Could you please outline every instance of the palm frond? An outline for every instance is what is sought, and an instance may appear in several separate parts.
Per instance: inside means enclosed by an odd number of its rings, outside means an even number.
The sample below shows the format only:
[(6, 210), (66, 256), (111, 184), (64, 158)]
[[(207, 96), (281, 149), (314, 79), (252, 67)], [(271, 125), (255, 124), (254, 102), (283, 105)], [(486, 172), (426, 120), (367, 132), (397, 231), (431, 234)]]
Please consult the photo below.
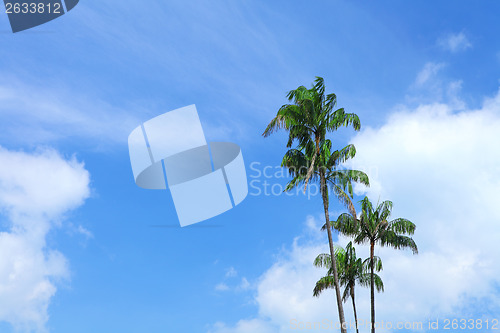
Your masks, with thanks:
[(333, 276), (325, 276), (318, 280), (313, 290), (313, 296), (318, 298), (322, 291), (323, 291), (329, 288), (333, 288), (334, 284), (334, 280)]
[(379, 292), (383, 292), (384, 290), (384, 285), (382, 280), (379, 275), (378, 275), (374, 273), (374, 283), (377, 291)]
[(418, 254), (418, 249), (416, 244), (414, 240), (410, 237), (402, 235), (397, 234), (393, 231), (386, 231), (380, 238), (380, 246), (389, 246), (395, 249), (403, 249), (407, 248), (411, 249), (414, 254)]
[(334, 193), (339, 201), (340, 202), (347, 208), (352, 216), (356, 216), (356, 211), (351, 199), (349, 195), (339, 186), (335, 184), (333, 184), (332, 188)]
[[(381, 258), (377, 256), (374, 256), (373, 259), (374, 266), (374, 270), (378, 272), (382, 270), (383, 268), (383, 266)], [(371, 258), (368, 258), (363, 261), (363, 271), (367, 273), (371, 271), (370, 270)]]
[(359, 221), (350, 214), (346, 213), (340, 214), (336, 221), (333, 222), (333, 227), (341, 233), (348, 236), (353, 236), (358, 235), (360, 227), (359, 222)]
[(319, 267), (323, 267), (330, 268), (331, 266), (331, 256), (328, 254), (324, 253), (317, 256), (314, 261), (314, 266)]
[(393, 231), (398, 234), (404, 234), (413, 235), (415, 231), (416, 227), (414, 223), (407, 219), (402, 218), (398, 218), (394, 220), (390, 222), (389, 221), (388, 230), (389, 230)]
[(291, 126), (296, 125), (304, 124), (304, 116), (301, 110), (300, 106), (293, 104), (286, 104), (281, 106), (276, 115), (271, 121), (268, 125), (263, 133), (263, 137), (267, 137), (271, 134), (280, 129), (290, 129)]
[(356, 149), (354, 145), (353, 144), (349, 144), (340, 150), (337, 150), (332, 153), (330, 158), (328, 162), (328, 166), (333, 168), (341, 164), (346, 162), (347, 160), (352, 158), (355, 157), (356, 153)]
[(392, 201), (387, 200), (378, 205), (376, 212), (379, 216), (379, 218), (382, 222), (383, 221), (387, 220), (391, 213), (393, 206), (393, 205)]

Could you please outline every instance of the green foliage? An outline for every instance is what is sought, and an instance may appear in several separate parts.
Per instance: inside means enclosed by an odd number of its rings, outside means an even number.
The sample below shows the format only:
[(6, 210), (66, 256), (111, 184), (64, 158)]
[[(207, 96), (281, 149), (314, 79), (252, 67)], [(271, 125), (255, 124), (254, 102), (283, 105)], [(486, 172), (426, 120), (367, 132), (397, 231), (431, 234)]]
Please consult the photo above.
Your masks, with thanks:
[[(346, 113), (343, 108), (335, 109), (337, 102), (335, 93), (325, 95), (325, 87), (323, 78), (317, 77), (312, 88), (308, 89), (303, 86), (291, 91), (287, 95), (288, 100), (294, 103), (283, 105), (264, 131), (263, 136), (266, 137), (280, 129), (288, 130), (288, 136), (287, 148), (291, 148), (294, 142), (298, 142), (296, 148), (288, 150), (282, 161), (282, 166), (288, 168), (293, 180), (289, 182), (286, 190), (290, 190), (296, 186), (304, 184), (304, 191), (310, 180), (317, 181), (321, 170), (325, 172), (334, 170), (342, 163), (355, 156), (356, 151), (354, 145), (349, 145), (340, 150), (332, 151), (332, 143), (326, 136), (327, 132), (334, 131), (343, 126), (351, 126), (356, 130), (360, 129), (360, 121), (358, 115), (351, 113)], [(346, 173), (344, 177), (346, 181), (344, 185), (352, 191), (352, 187), (346, 177), (351, 174)], [(368, 178), (364, 173), (358, 181), (368, 184)], [(344, 191), (337, 191), (341, 196), (346, 189), (338, 188)]]
[[(369, 264), (370, 258), (363, 261), (361, 258), (357, 258), (355, 249), (351, 241), (349, 242), (345, 249), (335, 246), (335, 252), (340, 286), (344, 287), (342, 298), (345, 303), (349, 297), (354, 297), (354, 288), (356, 284), (366, 287), (370, 287), (370, 281)], [(328, 268), (328, 274), (324, 277), (318, 280), (313, 290), (313, 296), (317, 297), (325, 290), (329, 288), (333, 288), (333, 280), (331, 262), (331, 256), (328, 254), (320, 254), (315, 258), (314, 266)], [(384, 292), (384, 286), (382, 280), (379, 275), (374, 274), (376, 289), (380, 292)], [(376, 256), (376, 272), (382, 271), (382, 261)]]
[(276, 116), (269, 124), (263, 134), (266, 137), (279, 129), (286, 129), (289, 134), (289, 139), (287, 145), (290, 148), (296, 139), (299, 147), (304, 148), (310, 144), (311, 139), (319, 138), (324, 140), (327, 132), (334, 131), (343, 126), (352, 126), (355, 130), (359, 130), (361, 125), (359, 118), (356, 114), (346, 113), (343, 108), (335, 109), (337, 102), (336, 95), (332, 93), (325, 96), (325, 87), (323, 78), (317, 76), (311, 89), (301, 86), (287, 93), (287, 99), (294, 104), (285, 104), (279, 110)]
[(382, 246), (388, 246), (397, 249), (403, 249), (410, 248), (415, 255), (419, 252), (416, 244), (412, 238), (406, 235), (413, 235), (416, 227), (414, 223), (404, 218), (398, 218), (388, 222), (394, 204), (390, 201), (385, 201), (380, 204), (374, 209), (372, 204), (366, 196), (361, 202), (362, 211), (358, 220), (355, 214), (345, 213), (341, 214), (333, 224), (333, 227), (343, 234), (349, 236), (353, 237), (356, 244), (378, 244)]

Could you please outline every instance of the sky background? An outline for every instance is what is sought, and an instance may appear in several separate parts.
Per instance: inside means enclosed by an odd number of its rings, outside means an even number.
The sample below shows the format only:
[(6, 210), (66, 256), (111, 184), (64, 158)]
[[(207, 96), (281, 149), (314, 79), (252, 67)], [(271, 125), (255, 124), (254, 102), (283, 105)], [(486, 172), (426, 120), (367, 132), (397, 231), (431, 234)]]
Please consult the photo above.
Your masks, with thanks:
[[(369, 189), (358, 187), (356, 201), (366, 194), (375, 202), (388, 199), (394, 202), (393, 217), (407, 217), (417, 225), (418, 257), (407, 251), (376, 249), (384, 264), (385, 293), (376, 295), (377, 321), (422, 322), (425, 328), (438, 318), (442, 332), (445, 319), (483, 319), (482, 331), (500, 319), (500, 214), (497, 203), (500, 180), (500, 41), (498, 37), (500, 3), (493, 1), (472, 2), (458, 1), (177, 1), (82, 1), (71, 12), (47, 24), (13, 35), (6, 15), (0, 15), (0, 254), (0, 332), (132, 332), (277, 333), (294, 332), (289, 321), (312, 322), (338, 319), (333, 292), (328, 291), (318, 298), (311, 297), (314, 284), (325, 272), (311, 265), (316, 255), (327, 251), (327, 236), (318, 230), (323, 223), (321, 198), (313, 191), (289, 196), (278, 193), (287, 179), (280, 166), (287, 138), (282, 132), (265, 139), (260, 135), (285, 100), (286, 92), (301, 85), (310, 86), (316, 76), (324, 77), (328, 92), (336, 92), (339, 106), (360, 116), (363, 130), (342, 129), (331, 135), (337, 148), (354, 142), (358, 156), (347, 165), (368, 172), (372, 185)], [(229, 212), (190, 227), (180, 228), (169, 191), (140, 190), (134, 183), (127, 147), (127, 135), (141, 123), (164, 112), (195, 103), (208, 141), (231, 141), (241, 146), (250, 186), (248, 198)], [(358, 318), (369, 321), (369, 290), (357, 289)], [(344, 208), (332, 198), (331, 215), (335, 218)], [(352, 319), (351, 303), (345, 304), (346, 317)], [(366, 248), (358, 247), (358, 256), (368, 257)], [(341, 246), (349, 239), (335, 237)]]

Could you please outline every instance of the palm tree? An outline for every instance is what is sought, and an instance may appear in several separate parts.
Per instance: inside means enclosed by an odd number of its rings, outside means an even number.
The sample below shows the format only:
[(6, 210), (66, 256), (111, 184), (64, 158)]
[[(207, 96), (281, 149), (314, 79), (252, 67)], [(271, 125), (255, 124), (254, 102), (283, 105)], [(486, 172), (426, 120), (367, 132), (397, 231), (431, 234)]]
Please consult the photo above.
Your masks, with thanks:
[[(356, 328), (356, 332), (359, 333), (356, 307), (355, 302), (355, 287), (356, 283), (364, 287), (370, 286), (370, 281), (369, 266), (367, 261), (362, 262), (361, 258), (357, 258), (354, 246), (349, 242), (345, 249), (336, 246), (335, 254), (338, 268), (340, 285), (345, 287), (342, 296), (342, 300), (346, 303), (349, 296), (351, 297)], [(333, 287), (333, 283), (331, 263), (331, 256), (328, 254), (319, 254), (313, 263), (317, 267), (329, 267), (328, 275), (318, 280), (313, 291), (313, 296), (318, 297), (325, 289)], [(374, 274), (375, 285), (378, 292), (383, 292), (384, 288), (382, 280), (379, 275)], [(377, 257), (375, 257), (377, 261), (376, 268), (377, 272), (382, 270), (382, 261)]]
[[(287, 148), (291, 148), (294, 142), (298, 142), (297, 148), (289, 150), (283, 159), (282, 166), (287, 166), (291, 174), (294, 178), (286, 188), (289, 189), (304, 182), (304, 192), (306, 191), (308, 182), (312, 178), (320, 180), (320, 188), (323, 201), (326, 223), (330, 224), (328, 211), (329, 207), (326, 167), (325, 163), (330, 159), (332, 165), (336, 165), (344, 158), (349, 158), (355, 155), (354, 146), (338, 151), (338, 157), (332, 159), (330, 154), (331, 142), (326, 139), (326, 133), (337, 130), (341, 126), (351, 126), (356, 130), (360, 129), (359, 117), (354, 114), (346, 113), (343, 108), (335, 110), (337, 101), (334, 93), (325, 95), (325, 87), (323, 78), (317, 76), (315, 83), (311, 89), (301, 86), (287, 94), (288, 100), (294, 103), (283, 105), (264, 131), (263, 136), (266, 137), (280, 129), (288, 130), (288, 137)], [(345, 320), (338, 282), (338, 276), (335, 263), (333, 269), (333, 276), (336, 293), (338, 310), (342, 333), (346, 333)], [(344, 172), (332, 178), (344, 184), (351, 182), (344, 178), (348, 173)], [(328, 228), (328, 237), (331, 256), (335, 260), (331, 230)], [(323, 156), (322, 163), (317, 163), (318, 158)]]
[(388, 222), (392, 210), (393, 204), (391, 201), (385, 201), (380, 204), (374, 209), (369, 199), (366, 196), (361, 202), (362, 211), (359, 219), (351, 213), (342, 213), (334, 224), (333, 227), (343, 234), (354, 237), (355, 244), (370, 244), (370, 258), (367, 259), (370, 267), (371, 309), (371, 332), (375, 333), (375, 302), (374, 291), (375, 283), (374, 272), (377, 261), (374, 254), (374, 249), (376, 243), (383, 247), (388, 246), (398, 249), (410, 248), (414, 254), (418, 254), (418, 250), (417, 246), (413, 239), (405, 235), (413, 235), (416, 227), (414, 223), (404, 218), (398, 218)]

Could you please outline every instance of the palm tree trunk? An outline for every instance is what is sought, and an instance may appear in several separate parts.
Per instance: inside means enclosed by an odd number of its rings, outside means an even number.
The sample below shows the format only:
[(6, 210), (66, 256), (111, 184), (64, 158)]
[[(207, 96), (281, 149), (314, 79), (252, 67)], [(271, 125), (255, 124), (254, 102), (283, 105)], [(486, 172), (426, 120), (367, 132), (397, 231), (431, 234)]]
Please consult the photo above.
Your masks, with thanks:
[(371, 272), (370, 277), (371, 297), (371, 333), (375, 333), (375, 307), (374, 286), (374, 242), (370, 242), (370, 270)]
[(341, 333), (346, 333), (345, 320), (342, 301), (340, 293), (340, 289), (339, 284), (336, 257), (334, 251), (333, 242), (330, 224), (329, 215), (329, 208), (328, 195), (324, 170), (320, 170), (321, 188), (321, 192), (323, 200), (324, 210), (326, 223), (331, 257), (331, 262), (333, 273), (334, 283), (337, 301), (339, 317), (340, 322), (341, 326)]
[(351, 295), (353, 308), (355, 323), (356, 329), (356, 333), (359, 333), (358, 324), (357, 313), (355, 304), (355, 300), (354, 287), (355, 286), (351, 285)]
[(306, 193), (306, 191), (310, 177), (311, 177), (314, 170), (315, 161), (320, 152), (320, 145), (319, 147), (320, 141), (320, 137), (316, 135), (315, 139), (316, 147), (316, 154), (314, 154), (312, 160), (311, 159), (311, 164), (306, 175), (304, 190), (304, 193)]
[(314, 170), (314, 167), (317, 154), (314, 154), (313, 158), (312, 159), (311, 164), (306, 175), (306, 177), (304, 189), (304, 193), (306, 193), (306, 190), (310, 179)]

